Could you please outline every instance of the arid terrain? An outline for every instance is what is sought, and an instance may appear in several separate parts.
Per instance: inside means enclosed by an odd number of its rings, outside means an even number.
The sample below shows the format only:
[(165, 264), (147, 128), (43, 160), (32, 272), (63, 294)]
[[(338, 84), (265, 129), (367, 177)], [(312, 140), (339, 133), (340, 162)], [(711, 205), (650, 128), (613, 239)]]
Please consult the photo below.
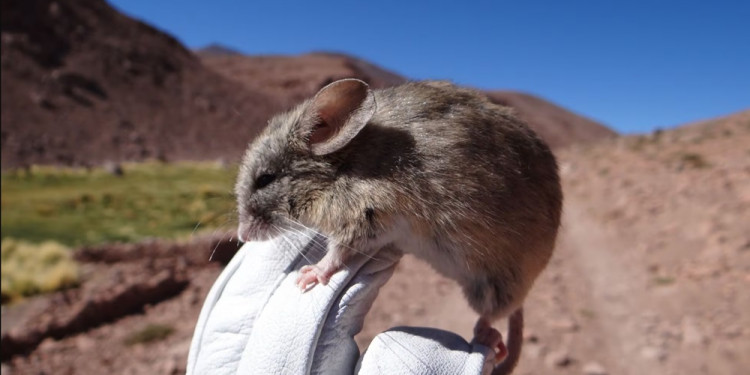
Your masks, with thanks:
[[(750, 366), (750, 359), (745, 355), (750, 349), (750, 295), (745, 293), (750, 283), (750, 235), (746, 228), (750, 212), (750, 111), (724, 118), (693, 124), (649, 135), (628, 136), (558, 151), (566, 196), (564, 222), (556, 253), (526, 302), (526, 341), (518, 374), (739, 374)], [(3, 364), (14, 373), (179, 373), (183, 371), (192, 329), (205, 294), (222, 267), (207, 260), (217, 242), (205, 238), (190, 245), (167, 245), (150, 243), (79, 250), (77, 257), (93, 274), (82, 289), (30, 301), (29, 308), (21, 305), (3, 310), (3, 358), (10, 338), (19, 341), (48, 322), (75, 327), (75, 314), (85, 313), (86, 307), (100, 302), (99, 311), (107, 311), (118, 319), (94, 328), (87, 327), (46, 338), (27, 355), (16, 356)], [(425, 263), (406, 257), (376, 301), (358, 341), (364, 346), (379, 331), (398, 325), (432, 326), (456, 331), (468, 339), (475, 318), (454, 283), (435, 274)], [(126, 346), (127, 335), (152, 323), (174, 323), (174, 333), (161, 342)], [(128, 289), (146, 291), (126, 314), (111, 312), (127, 301)], [(6, 322), (15, 322), (16, 333), (6, 336)], [(222, 243), (225, 254), (232, 254), (233, 243)]]
[[(486, 92), (494, 102), (511, 106), (556, 150), (565, 194), (564, 221), (554, 257), (527, 299), (525, 344), (517, 374), (744, 374), (750, 364), (750, 251), (750, 111), (643, 135), (618, 136), (607, 127), (531, 95), (513, 92)], [(252, 136), (275, 111), (286, 108), (337, 78), (358, 77), (376, 88), (401, 83), (406, 78), (355, 57), (321, 52), (297, 56), (247, 56), (218, 48), (191, 52), (163, 32), (118, 13), (101, 0), (63, 1), (2, 1), (2, 167), (7, 170), (37, 163), (68, 166), (99, 165), (107, 161), (174, 160), (235, 160)], [(83, 270), (80, 287), (2, 306), (2, 374), (184, 374), (189, 343), (205, 294), (237, 247), (221, 232), (177, 242), (154, 240), (132, 244), (106, 244), (75, 249), (75, 259)], [(363, 349), (376, 333), (397, 325), (430, 326), (454, 331), (469, 339), (475, 318), (455, 283), (436, 274), (422, 262), (406, 256), (379, 295), (357, 340)]]
[[(526, 303), (526, 340), (518, 374), (743, 374), (750, 366), (750, 332), (750, 294), (750, 232), (746, 229), (750, 216), (750, 111), (648, 135), (623, 137), (587, 146), (571, 147), (558, 152), (565, 192), (564, 221), (555, 256), (535, 287)], [(460, 300), (460, 291), (448, 280), (427, 273), (427, 265), (406, 258), (400, 270), (384, 288), (372, 311), (365, 334), (377, 332), (394, 324), (427, 325), (450, 329), (470, 338), (472, 325), (471, 312)]]

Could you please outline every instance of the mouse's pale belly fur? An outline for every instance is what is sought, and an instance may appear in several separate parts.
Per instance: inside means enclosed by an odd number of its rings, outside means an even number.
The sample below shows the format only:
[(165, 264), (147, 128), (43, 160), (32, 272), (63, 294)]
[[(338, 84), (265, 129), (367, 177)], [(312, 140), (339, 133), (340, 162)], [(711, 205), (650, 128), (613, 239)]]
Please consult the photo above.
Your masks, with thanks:
[(431, 224), (401, 216), (396, 216), (385, 224), (378, 236), (365, 239), (355, 239), (350, 245), (369, 254), (391, 244), (403, 251), (414, 255), (430, 264), (435, 270), (459, 283), (471, 305), (480, 315), (495, 319), (507, 316), (521, 306), (525, 297), (533, 282), (546, 265), (554, 245), (554, 236), (546, 241), (538, 241), (538, 238), (529, 238), (528, 242), (512, 250), (505, 239), (501, 238), (501, 230), (496, 231), (497, 236), (483, 227), (480, 231), (486, 235), (467, 232), (459, 233), (456, 229), (438, 228), (424, 229)]

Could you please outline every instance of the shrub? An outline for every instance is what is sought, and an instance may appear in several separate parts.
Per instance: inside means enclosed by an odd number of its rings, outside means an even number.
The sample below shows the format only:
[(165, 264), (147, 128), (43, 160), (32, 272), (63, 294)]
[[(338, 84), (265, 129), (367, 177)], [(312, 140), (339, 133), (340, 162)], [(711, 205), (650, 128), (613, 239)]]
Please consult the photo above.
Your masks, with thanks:
[(2, 266), (1, 270), (2, 290), (2, 299), (3, 303), (27, 296), (55, 291), (75, 286), (79, 283), (78, 268), (71, 255), (71, 251), (66, 247), (54, 241), (47, 241), (40, 244), (36, 244), (5, 237), (2, 241)]
[(170, 326), (162, 324), (148, 324), (144, 328), (129, 335), (125, 340), (125, 344), (129, 346), (146, 343), (164, 340), (174, 332), (174, 328)]
[(687, 166), (693, 168), (705, 168), (711, 165), (702, 155), (697, 153), (687, 152), (680, 155), (679, 158), (681, 165)]

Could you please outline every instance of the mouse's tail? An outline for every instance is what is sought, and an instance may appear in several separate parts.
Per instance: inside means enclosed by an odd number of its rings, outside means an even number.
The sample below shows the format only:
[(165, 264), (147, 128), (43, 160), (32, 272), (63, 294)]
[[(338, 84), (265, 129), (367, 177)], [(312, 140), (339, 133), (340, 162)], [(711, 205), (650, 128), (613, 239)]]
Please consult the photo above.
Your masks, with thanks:
[(501, 363), (494, 368), (492, 375), (506, 375), (512, 373), (519, 360), (523, 341), (523, 308), (521, 307), (510, 315), (508, 323), (507, 346), (508, 355)]

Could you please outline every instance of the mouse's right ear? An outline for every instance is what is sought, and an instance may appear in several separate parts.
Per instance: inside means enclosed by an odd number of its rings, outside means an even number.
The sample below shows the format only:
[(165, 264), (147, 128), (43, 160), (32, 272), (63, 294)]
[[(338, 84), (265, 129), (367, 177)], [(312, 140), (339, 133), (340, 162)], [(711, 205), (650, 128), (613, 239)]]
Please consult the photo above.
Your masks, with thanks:
[(365, 82), (357, 79), (344, 79), (333, 82), (321, 89), (311, 100), (305, 120), (301, 121), (297, 134), (315, 155), (325, 155), (339, 150), (351, 141), (367, 123), (375, 112), (376, 106), (374, 95)]

